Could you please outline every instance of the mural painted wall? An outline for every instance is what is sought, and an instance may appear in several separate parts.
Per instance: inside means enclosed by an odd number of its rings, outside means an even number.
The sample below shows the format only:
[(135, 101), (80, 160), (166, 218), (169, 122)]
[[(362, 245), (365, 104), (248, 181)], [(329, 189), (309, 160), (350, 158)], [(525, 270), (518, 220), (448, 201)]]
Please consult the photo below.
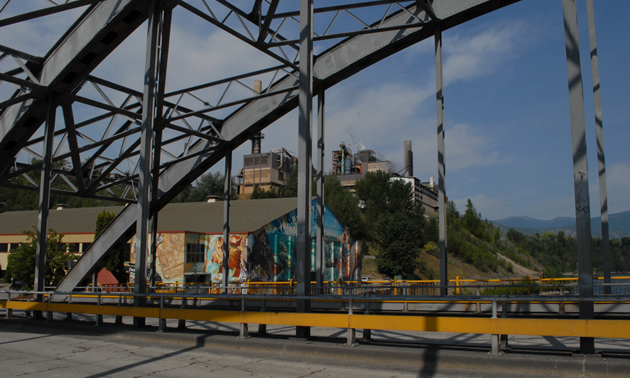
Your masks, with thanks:
[[(296, 261), (297, 209), (277, 219), (254, 232), (246, 234), (231, 234), (229, 242), (229, 284), (249, 281), (260, 282), (269, 282), (286, 281), (296, 278)], [(187, 282), (212, 282), (219, 285), (223, 275), (223, 236), (214, 234), (176, 233), (176, 234), (158, 234), (157, 271), (164, 283)], [(361, 243), (353, 240), (348, 229), (343, 227), (329, 209), (325, 207), (324, 253), (323, 272), (325, 281), (350, 280), (361, 280)], [(313, 201), (311, 264), (311, 270), (315, 271), (315, 254), (316, 214)]]
[[(344, 228), (339, 221), (326, 206), (324, 216), (324, 269), (323, 273), (325, 281), (335, 281), (340, 278), (345, 281), (361, 279), (361, 260), (360, 256), (362, 251), (361, 243), (353, 240), (348, 229)], [(274, 258), (274, 265), (275, 281), (284, 281), (296, 278), (295, 272), (296, 262), (295, 250), (297, 231), (297, 209), (265, 225), (264, 229), (271, 244)], [(312, 213), (311, 230), (312, 245), (311, 250), (311, 270), (315, 271), (316, 201), (313, 200), (311, 206)]]
[(156, 269), (164, 282), (174, 282), (176, 281), (183, 282), (183, 277), (185, 270), (185, 254), (182, 253), (182, 247), (184, 244), (185, 234), (181, 233), (176, 234), (158, 234), (158, 252), (156, 255)]

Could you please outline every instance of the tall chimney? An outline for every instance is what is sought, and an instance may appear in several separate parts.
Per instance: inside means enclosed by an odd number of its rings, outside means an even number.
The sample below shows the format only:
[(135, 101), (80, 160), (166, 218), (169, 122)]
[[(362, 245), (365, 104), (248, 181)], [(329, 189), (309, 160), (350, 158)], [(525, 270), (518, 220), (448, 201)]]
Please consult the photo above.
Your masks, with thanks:
[[(264, 137), (262, 133), (263, 132), (258, 132), (251, 138), (252, 144), (251, 154), (260, 154), (261, 152), (261, 142)], [(254, 83), (254, 87), (255, 95), (261, 94), (262, 90), (262, 81), (260, 80), (255, 80)]]
[(413, 159), (412, 144), (411, 140), (408, 140), (404, 141), (404, 164), (406, 175), (406, 176), (411, 177), (413, 177)]

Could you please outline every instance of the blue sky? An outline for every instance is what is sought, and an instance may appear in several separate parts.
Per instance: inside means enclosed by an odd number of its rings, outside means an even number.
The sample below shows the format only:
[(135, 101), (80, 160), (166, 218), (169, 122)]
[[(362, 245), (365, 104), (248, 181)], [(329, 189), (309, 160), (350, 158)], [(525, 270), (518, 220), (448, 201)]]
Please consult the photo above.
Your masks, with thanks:
[[(497, 219), (519, 215), (548, 219), (558, 216), (575, 216), (567, 75), (561, 1), (530, 0), (520, 2), (444, 32), (444, 57), (447, 194), (463, 211), (467, 197), (471, 199), (484, 218)], [(402, 169), (404, 139), (412, 139), (414, 154), (414, 174), (423, 181), (437, 175), (437, 154), (435, 88), (435, 71), (432, 39), (420, 43), (366, 69), (328, 91), (326, 96), (326, 171), (330, 170), (330, 152), (343, 140), (355, 151), (359, 145), (374, 150), (380, 158), (391, 161), (398, 169)], [(626, 148), (630, 135), (628, 108), (630, 104), (630, 74), (627, 67), (630, 60), (630, 25), (623, 20), (630, 15), (630, 2), (620, 0), (595, 1), (608, 181), (609, 213), (630, 210), (630, 156)], [(584, 1), (578, 0), (588, 144), (592, 215), (599, 216), (599, 194), (597, 177), (595, 133), (586, 13)], [(297, 115), (294, 111), (266, 130), (262, 149), (284, 147), (297, 152)], [(250, 148), (246, 145), (235, 153), (235, 161)]]
[[(444, 32), (444, 57), (447, 194), (463, 211), (467, 197), (471, 199), (484, 218), (497, 219), (519, 215), (548, 219), (558, 216), (574, 216), (573, 181), (567, 79), (561, 0), (525, 0)], [(327, 91), (325, 171), (331, 170), (330, 153), (342, 140), (356, 151), (359, 147), (374, 150), (381, 159), (391, 161), (397, 170), (402, 169), (404, 139), (413, 141), (415, 175), (424, 181), (437, 174), (437, 154), (434, 57), (432, 39), (420, 43), (370, 67)], [(630, 2), (623, 0), (595, 0), (595, 4), (608, 178), (609, 212), (614, 213), (630, 209), (630, 154), (625, 149), (630, 137), (628, 110), (630, 106), (630, 73), (627, 67), (630, 60)], [(274, 64), (272, 60), (184, 11), (175, 10), (167, 88), (173, 90)], [(72, 11), (9, 28), (11, 32), (0, 35), (0, 44), (42, 56), (81, 11)], [(97, 75), (138, 89), (142, 88), (146, 26), (142, 26), (95, 71)], [(591, 191), (592, 216), (599, 216), (599, 205), (591, 76), (585, 1), (578, 0)], [(263, 151), (283, 147), (297, 153), (297, 114), (295, 110), (264, 130)], [(241, 168), (242, 155), (249, 153), (250, 144), (246, 143), (234, 152), (234, 172)], [(19, 11), (23, 3), (14, 1), (3, 16)], [(326, 45), (315, 45), (315, 52), (322, 51)], [(223, 170), (220, 162), (211, 171)], [(204, 93), (210, 97), (217, 93)]]

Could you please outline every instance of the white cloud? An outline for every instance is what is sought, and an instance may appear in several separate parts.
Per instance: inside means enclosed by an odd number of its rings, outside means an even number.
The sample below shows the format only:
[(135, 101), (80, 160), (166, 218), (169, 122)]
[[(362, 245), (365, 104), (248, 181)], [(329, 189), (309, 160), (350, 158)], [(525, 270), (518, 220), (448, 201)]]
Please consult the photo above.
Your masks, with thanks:
[(454, 171), (474, 167), (484, 167), (497, 164), (502, 162), (499, 152), (493, 148), (493, 141), (491, 137), (482, 134), (479, 128), (475, 128), (467, 124), (458, 124), (449, 129), (448, 126), (445, 133), (445, 153), (447, 164), (447, 169)]
[[(6, 46), (12, 48), (37, 56), (43, 57), (53, 45), (84, 11), (85, 7), (74, 9), (6, 26), (2, 28), (2, 33), (0, 33), (0, 45)], [(13, 1), (3, 14), (3, 18), (18, 15), (28, 11), (37, 10), (37, 7), (23, 7), (25, 1)], [(42, 0), (41, 5), (47, 4)], [(13, 7), (14, 4), (20, 6)]]
[[(275, 60), (253, 48), (231, 35), (213, 28), (211, 33), (206, 34), (200, 33), (191, 33), (180, 27), (175, 27), (172, 32), (171, 43), (171, 57), (169, 64), (168, 86), (170, 90), (182, 88), (257, 70), (279, 64)], [(245, 83), (253, 86), (253, 78), (251, 83)]]
[(515, 57), (516, 51), (515, 47), (518, 40), (522, 40), (525, 33), (525, 29), (523, 23), (515, 23), (493, 27), (482, 32), (471, 36), (459, 34), (446, 38), (443, 43), (444, 55), (444, 78), (446, 85), (462, 80), (467, 80), (487, 75), (496, 71), (505, 62)]
[(416, 111), (422, 102), (431, 95), (430, 91), (423, 90), (401, 83), (385, 84), (376, 88), (369, 88), (363, 91), (356, 97), (348, 97), (343, 93), (333, 99), (334, 103), (327, 119), (326, 123), (328, 127), (327, 140), (336, 142), (350, 138), (350, 133), (357, 135), (354, 139), (369, 148), (375, 149), (374, 145), (387, 141), (391, 135), (392, 130), (399, 129), (410, 122)]

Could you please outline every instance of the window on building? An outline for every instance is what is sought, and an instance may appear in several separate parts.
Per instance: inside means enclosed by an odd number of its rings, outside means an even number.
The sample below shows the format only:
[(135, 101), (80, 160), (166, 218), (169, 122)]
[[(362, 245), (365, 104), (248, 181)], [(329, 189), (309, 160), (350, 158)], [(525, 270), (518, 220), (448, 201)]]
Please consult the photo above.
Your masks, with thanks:
[(197, 263), (204, 262), (204, 244), (187, 243), (186, 250), (186, 263)]
[(10, 243), (9, 246), (9, 251), (14, 251), (18, 249), (19, 247), (19, 243)]
[(68, 247), (67, 252), (72, 253), (79, 253), (79, 243), (67, 243), (67, 244)]
[(84, 253), (91, 247), (92, 243), (82, 243), (82, 248), (81, 252)]
[(0, 243), (0, 253), (7, 252), (8, 252), (8, 243)]

